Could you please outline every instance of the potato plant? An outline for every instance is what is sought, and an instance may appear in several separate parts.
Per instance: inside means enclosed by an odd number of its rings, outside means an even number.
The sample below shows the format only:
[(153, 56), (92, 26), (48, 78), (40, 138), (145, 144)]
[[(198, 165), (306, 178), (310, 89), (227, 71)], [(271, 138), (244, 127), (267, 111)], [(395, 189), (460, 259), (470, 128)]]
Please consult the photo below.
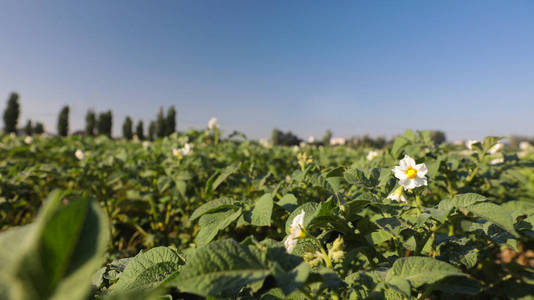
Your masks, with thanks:
[(500, 138), (492, 137), (464, 146), (446, 144), (434, 145), (428, 132), (407, 131), (385, 149), (377, 150), (339, 146), (266, 147), (237, 135), (221, 140), (219, 129), (177, 134), (152, 142), (113, 141), (105, 137), (79, 138), (34, 137), (32, 141), (6, 136), (2, 138), (0, 146), (0, 299), (7, 299), (330, 299), (530, 299), (534, 293), (534, 154), (521, 155), (498, 147)]

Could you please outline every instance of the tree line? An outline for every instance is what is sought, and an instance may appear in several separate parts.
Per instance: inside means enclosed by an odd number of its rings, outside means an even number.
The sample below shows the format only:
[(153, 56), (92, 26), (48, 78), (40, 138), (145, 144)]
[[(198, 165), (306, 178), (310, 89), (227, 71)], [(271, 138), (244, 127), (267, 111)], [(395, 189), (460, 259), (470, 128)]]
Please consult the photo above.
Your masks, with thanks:
[[(162, 106), (154, 120), (150, 122), (148, 128), (148, 135), (145, 135), (144, 124), (142, 120), (138, 121), (135, 127), (135, 132), (132, 117), (127, 116), (123, 122), (122, 127), (122, 137), (129, 140), (135, 137), (140, 140), (161, 138), (176, 132), (177, 123), (176, 119), (177, 115), (175, 108), (172, 106), (167, 109), (166, 115)], [(26, 135), (41, 134), (45, 132), (44, 126), (40, 121), (33, 124), (33, 120), (28, 120), (26, 125), (22, 130), (18, 128), (18, 121), (20, 114), (19, 94), (12, 92), (8, 99), (7, 106), (4, 112), (3, 118), (4, 122), (4, 132), (18, 134), (22, 133)], [(112, 137), (113, 115), (111, 110), (98, 113), (92, 110), (88, 110), (85, 117), (85, 131), (73, 133), (76, 134), (82, 134), (86, 136), (92, 136), (103, 135)], [(57, 124), (57, 132), (59, 136), (69, 136), (69, 116), (70, 108), (68, 105), (63, 107), (59, 113)]]

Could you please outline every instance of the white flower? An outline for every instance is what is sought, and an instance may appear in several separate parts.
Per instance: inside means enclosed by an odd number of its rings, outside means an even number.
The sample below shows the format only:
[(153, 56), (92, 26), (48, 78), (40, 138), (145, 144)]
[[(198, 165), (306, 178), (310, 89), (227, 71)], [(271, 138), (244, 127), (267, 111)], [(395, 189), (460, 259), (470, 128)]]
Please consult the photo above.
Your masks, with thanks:
[(145, 149), (149, 147), (150, 146), (150, 142), (148, 141), (143, 141), (142, 144), (143, 148), (145, 148)]
[(75, 155), (77, 159), (81, 160), (84, 159), (84, 155), (85, 156), (82, 150), (79, 149), (75, 151)]
[(213, 130), (220, 127), (219, 126), (217, 123), (217, 119), (214, 117), (210, 119), (208, 123), (208, 128), (211, 130)]
[(365, 158), (370, 161), (377, 157), (378, 157), (379, 153), (378, 151), (372, 150), (370, 152), (369, 150), (367, 157)]
[(342, 145), (346, 144), (346, 139), (344, 138), (331, 138), (330, 143), (332, 145)]
[(503, 148), (504, 148), (504, 144), (502, 143), (498, 143), (496, 144), (488, 150), (488, 153), (492, 154), (496, 154), (498, 152)]
[(472, 147), (475, 143), (481, 143), (477, 140), (469, 140), (466, 142), (466, 146), (469, 150), (473, 150)]
[(30, 136), (26, 136), (24, 140), (25, 143), (27, 144), (31, 144), (33, 140), (34, 139)]
[(411, 189), (422, 186), (427, 185), (427, 179), (425, 176), (427, 172), (427, 168), (424, 163), (416, 165), (414, 159), (405, 154), (405, 157), (400, 161), (400, 165), (393, 168), (394, 175), (399, 179), (399, 184), (404, 187), (405, 190)]
[(392, 192), (387, 198), (392, 200), (394, 201), (407, 203), (407, 201), (405, 197), (404, 198), (403, 188), (404, 187), (400, 186)]
[(308, 141), (309, 144), (313, 144), (315, 141), (315, 140), (314, 136), (310, 136), (307, 141)]
[(177, 157), (180, 157), (188, 155), (191, 153), (191, 145), (188, 143), (186, 143), (183, 148), (177, 149), (176, 148), (171, 151), (173, 151), (173, 155)]
[(504, 158), (502, 157), (498, 158), (497, 158), (490, 161), (490, 165), (496, 165), (502, 163), (504, 163)]
[(526, 151), (532, 148), (533, 146), (529, 143), (531, 142), (525, 141), (523, 141), (519, 143), (519, 146), (520, 150)]
[(299, 214), (293, 218), (292, 223), (290, 227), (290, 235), (289, 235), (284, 243), (284, 245), (288, 253), (291, 253), (296, 245), (299, 239), (305, 238), (306, 237), (306, 233), (303, 226), (304, 219), (305, 213), (303, 209), (300, 214)]
[(295, 154), (296, 153), (300, 150), (300, 147), (297, 145), (296, 145), (294, 146), (293, 146), (292, 150)]
[(269, 148), (270, 148), (271, 145), (270, 144), (267, 139), (263, 138), (262, 137), (259, 141), (259, 144), (264, 147)]

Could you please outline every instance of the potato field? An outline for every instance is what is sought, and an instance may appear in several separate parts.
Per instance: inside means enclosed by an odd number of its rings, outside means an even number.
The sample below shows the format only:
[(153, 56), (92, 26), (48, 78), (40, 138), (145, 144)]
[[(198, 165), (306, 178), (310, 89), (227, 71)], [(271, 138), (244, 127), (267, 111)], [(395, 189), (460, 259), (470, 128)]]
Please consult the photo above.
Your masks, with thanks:
[(154, 141), (113, 140), (107, 137), (1, 136), (0, 141), (0, 299), (428, 299), (534, 299), (534, 152), (532, 146), (516, 151), (502, 144), (500, 137), (490, 137), (468, 145), (434, 144), (427, 131), (407, 131), (382, 149), (336, 145), (303, 144), (295, 147), (272, 146), (247, 139), (238, 134), (221, 139), (219, 129), (172, 134)]

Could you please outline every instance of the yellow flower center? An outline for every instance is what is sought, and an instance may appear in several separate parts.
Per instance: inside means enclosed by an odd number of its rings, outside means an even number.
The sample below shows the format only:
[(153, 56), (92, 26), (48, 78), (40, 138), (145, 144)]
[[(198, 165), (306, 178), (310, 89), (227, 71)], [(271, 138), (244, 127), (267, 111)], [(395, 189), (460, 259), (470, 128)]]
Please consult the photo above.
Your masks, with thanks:
[(417, 170), (411, 167), (409, 167), (407, 171), (406, 169), (406, 172), (405, 172), (408, 177), (408, 178), (413, 179), (417, 176)]

